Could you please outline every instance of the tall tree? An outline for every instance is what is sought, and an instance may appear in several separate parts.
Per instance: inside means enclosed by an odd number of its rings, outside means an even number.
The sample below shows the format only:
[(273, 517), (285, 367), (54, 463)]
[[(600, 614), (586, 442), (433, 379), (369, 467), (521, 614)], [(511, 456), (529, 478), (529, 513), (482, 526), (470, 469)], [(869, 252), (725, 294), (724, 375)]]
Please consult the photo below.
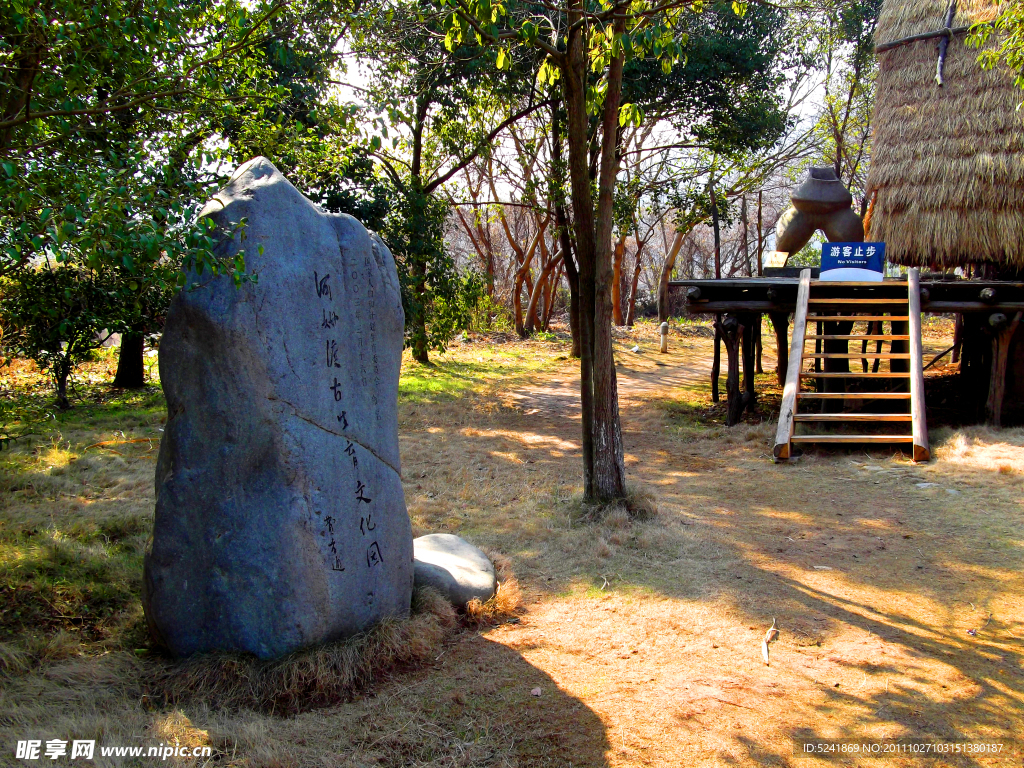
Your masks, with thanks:
[[(467, 283), (456, 272), (442, 235), (450, 207), (441, 189), (477, 157), (488, 152), (492, 143), (509, 125), (540, 108), (530, 75), (524, 78), (521, 66), (529, 73), (531, 65), (521, 56), (497, 69), (494, 54), (483, 56), (468, 46), (446, 46), (440, 20), (425, 3), (404, 1), (375, 3), (377, 18), (357, 28), (352, 47), (371, 72), (369, 88), (355, 88), (370, 112), (377, 112), (378, 133), (371, 138), (374, 156), (394, 188), (397, 201), (388, 241), (402, 268), (408, 342), (417, 361), (428, 363), (430, 348), (442, 348), (455, 331), (459, 314), (468, 314), (463, 304)], [(379, 18), (387, 18), (388, 25), (380, 25)]]
[[(612, 239), (614, 195), (620, 160), (618, 151), (620, 126), (642, 122), (642, 112), (636, 103), (622, 102), (623, 74), (627, 59), (652, 57), (668, 73), (684, 51), (686, 22), (693, 16), (695, 2), (679, 0), (656, 5), (622, 0), (594, 3), (583, 0), (506, 7), (483, 0), (445, 0), (448, 15), (448, 46), (453, 49), (468, 39), (497, 50), (499, 67), (510, 51), (525, 48), (542, 52), (545, 58), (538, 75), (542, 83), (560, 82), (566, 110), (566, 134), (575, 254), (579, 273), (581, 357), (581, 386), (585, 497), (595, 500), (622, 498), (626, 494), (623, 452), (611, 334)], [(591, 114), (596, 118), (597, 132), (591, 130)]]

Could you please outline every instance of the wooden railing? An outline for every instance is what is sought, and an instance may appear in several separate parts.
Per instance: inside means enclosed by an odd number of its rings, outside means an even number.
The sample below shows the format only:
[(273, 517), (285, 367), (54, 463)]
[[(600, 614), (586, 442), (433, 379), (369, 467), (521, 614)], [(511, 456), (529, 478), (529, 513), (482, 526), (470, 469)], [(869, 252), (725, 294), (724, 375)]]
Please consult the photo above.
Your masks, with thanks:
[(789, 351), (787, 371), (773, 455), (776, 461), (789, 459), (791, 451), (791, 440), (793, 433), (798, 394), (800, 386), (810, 287), (811, 269), (803, 269), (800, 277), (791, 343)]
[(923, 359), (921, 317), (920, 278), (918, 268), (910, 268), (908, 274), (909, 305), (908, 309), (909, 323), (911, 419), (913, 440), (913, 460), (916, 462), (929, 460), (930, 456), (926, 419), (923, 368)]

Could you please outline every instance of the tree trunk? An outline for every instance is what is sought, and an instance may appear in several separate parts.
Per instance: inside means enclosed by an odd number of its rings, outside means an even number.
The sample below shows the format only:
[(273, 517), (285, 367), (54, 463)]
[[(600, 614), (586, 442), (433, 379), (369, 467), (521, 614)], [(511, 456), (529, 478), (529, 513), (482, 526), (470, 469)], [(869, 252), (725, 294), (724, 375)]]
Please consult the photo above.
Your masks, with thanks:
[(569, 304), (570, 330), (572, 341), (570, 356), (574, 358), (582, 358), (580, 294), (579, 274), (572, 244), (572, 238), (562, 192), (565, 180), (565, 167), (562, 152), (560, 104), (556, 99), (552, 105), (551, 131), (552, 129), (551, 174), (556, 183), (555, 218), (562, 251), (567, 283), (569, 290)]
[(625, 325), (622, 309), (621, 293), (622, 275), (622, 265), (625, 249), (625, 238), (623, 237), (616, 241), (614, 248), (612, 266), (611, 301), (613, 317), (613, 321), (616, 326), (620, 326)]
[(529, 305), (526, 311), (526, 335), (532, 335), (537, 325), (537, 308), (541, 297), (549, 283), (549, 279), (554, 269), (561, 260), (562, 253), (560, 251), (543, 266), (542, 271), (535, 283), (533, 291), (530, 297)]
[(411, 254), (409, 266), (412, 283), (412, 291), (414, 295), (409, 321), (412, 346), (414, 359), (423, 364), (429, 363), (428, 344), (428, 338), (425, 323), (426, 277), (425, 265), (422, 261), (420, 254)]
[(712, 218), (714, 239), (714, 255), (715, 279), (721, 279), (721, 245), (719, 219), (718, 213), (717, 202), (712, 179), (709, 183), (709, 192), (711, 199)]
[(677, 230), (673, 244), (666, 257), (660, 277), (658, 296), (658, 307), (659, 323), (667, 322), (670, 310), (669, 293), (669, 281), (674, 268), (676, 259), (681, 248), (685, 236), (683, 232)]
[(72, 366), (69, 360), (65, 357), (60, 357), (53, 368), (52, 373), (55, 385), (57, 398), (56, 403), (57, 407), (62, 410), (67, 410), (71, 408), (71, 404), (67, 395), (67, 385)]
[(753, 276), (752, 266), (750, 258), (747, 215), (747, 203), (745, 193), (741, 198), (742, 237), (743, 260), (745, 265), (746, 274), (749, 278)]
[(963, 342), (963, 315), (958, 313), (955, 317), (953, 348), (951, 356), (951, 363), (955, 364), (959, 362), (961, 350)]
[[(535, 324), (533, 316), (527, 317), (530, 312), (524, 312), (522, 301), (522, 289), (525, 284), (527, 288), (527, 295), (531, 297), (536, 286), (531, 277), (531, 265), (539, 243), (543, 240), (545, 228), (541, 226), (526, 251), (522, 253), (522, 261), (515, 277), (512, 296), (513, 302), (515, 330), (521, 338), (526, 338)], [(528, 325), (531, 330), (526, 330)]]
[[(759, 190), (758, 195), (757, 228), (757, 243), (756, 247), (757, 263), (757, 277), (763, 276), (763, 258), (762, 251), (763, 219), (762, 215), (763, 205), (763, 190)], [(760, 332), (757, 337), (760, 338)]]
[(550, 320), (555, 306), (557, 302), (557, 293), (564, 269), (564, 260), (560, 260), (558, 267), (553, 277), (549, 282), (549, 286), (545, 295), (545, 308), (542, 320), (542, 328), (545, 332), (550, 330)]
[(645, 243), (638, 240), (636, 256), (627, 309), (625, 324), (631, 328), (634, 324), (639, 281), (642, 269), (642, 255)]
[[(579, 261), (581, 338), (581, 387), (585, 499), (596, 500), (622, 498), (625, 494), (625, 474), (611, 333), (611, 218), (614, 187), (617, 171), (616, 145), (623, 62), (622, 54), (611, 60), (604, 106), (601, 161), (598, 188), (598, 212), (595, 220), (589, 169), (586, 98), (588, 64), (584, 46), (584, 28), (574, 24), (581, 19), (582, 0), (572, 0), (568, 19), (571, 29), (562, 80), (568, 115), (567, 128), (577, 256)], [(620, 35), (626, 26), (621, 12), (614, 17), (614, 31)]]
[(120, 388), (142, 388), (145, 384), (144, 355), (144, 335), (139, 332), (129, 332), (122, 334), (121, 338), (117, 371), (112, 386)]

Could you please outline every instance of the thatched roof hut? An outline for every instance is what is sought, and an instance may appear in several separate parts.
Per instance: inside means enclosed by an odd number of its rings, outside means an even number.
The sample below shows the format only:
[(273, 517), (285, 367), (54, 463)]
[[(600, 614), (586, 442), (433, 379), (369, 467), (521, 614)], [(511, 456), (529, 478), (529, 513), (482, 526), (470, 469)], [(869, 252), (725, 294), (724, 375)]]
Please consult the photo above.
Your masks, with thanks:
[[(917, 41), (879, 52), (872, 158), (867, 186), (869, 194), (869, 240), (886, 241), (888, 260), (905, 265), (944, 268), (987, 262), (1024, 269), (1024, 111), (1016, 109), (1024, 97), (1005, 68), (983, 71), (977, 62), (979, 50), (967, 47), (963, 32), (951, 36), (943, 69), (944, 85), (936, 84), (937, 47), (941, 37)], [(875, 36), (876, 47), (914, 35), (943, 30), (950, 0), (885, 0)], [(990, 20), (996, 15), (996, 0), (959, 0), (952, 28)]]

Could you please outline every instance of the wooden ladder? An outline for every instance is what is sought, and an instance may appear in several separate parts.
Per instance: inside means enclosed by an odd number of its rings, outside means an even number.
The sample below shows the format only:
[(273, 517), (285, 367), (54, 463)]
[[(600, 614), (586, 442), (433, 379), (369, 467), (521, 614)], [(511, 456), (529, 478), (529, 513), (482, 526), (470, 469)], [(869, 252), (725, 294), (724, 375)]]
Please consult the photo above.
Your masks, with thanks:
[[(802, 270), (800, 279), (787, 374), (774, 450), (775, 461), (787, 460), (794, 455), (793, 444), (912, 444), (913, 461), (918, 462), (930, 459), (925, 414), (921, 330), (919, 269), (909, 269), (908, 281), (904, 284), (885, 283), (888, 288), (907, 285), (907, 298), (836, 298), (811, 294), (834, 293), (843, 283), (812, 283), (809, 269)], [(904, 413), (822, 412), (830, 400), (848, 402), (904, 401), (909, 408)], [(870, 392), (848, 391), (802, 391), (801, 382), (811, 380), (826, 383), (831, 379), (850, 381), (864, 379), (879, 384)], [(820, 350), (827, 346), (826, 341), (890, 341), (890, 352), (869, 352), (839, 353)], [(817, 425), (856, 425), (856, 433), (795, 434), (796, 424)], [(824, 360), (872, 360), (871, 370), (822, 371)], [(865, 333), (829, 334), (825, 323), (869, 323)], [(898, 434), (866, 433), (863, 427), (869, 424), (887, 425), (901, 423), (909, 427)], [(871, 323), (876, 323), (880, 331), (884, 321), (907, 325), (907, 334), (871, 333)], [(907, 342), (908, 352), (891, 352), (892, 341)], [(892, 360), (907, 360), (907, 372), (892, 370)], [(808, 321), (827, 331), (807, 335)], [(816, 351), (807, 355), (804, 350), (805, 342), (816, 341)], [(801, 411), (801, 405), (819, 405), (819, 412)], [(889, 371), (877, 370), (882, 360), (889, 361)], [(804, 370), (804, 359), (814, 362), (810, 370)], [(845, 311), (859, 314), (836, 314)]]

